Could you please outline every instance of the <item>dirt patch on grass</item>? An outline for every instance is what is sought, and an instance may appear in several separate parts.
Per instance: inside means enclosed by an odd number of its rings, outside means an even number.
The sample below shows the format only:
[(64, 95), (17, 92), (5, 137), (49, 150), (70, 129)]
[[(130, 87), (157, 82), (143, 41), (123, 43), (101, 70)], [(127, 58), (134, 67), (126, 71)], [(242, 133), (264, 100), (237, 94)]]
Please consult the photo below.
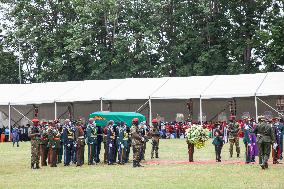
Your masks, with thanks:
[[(221, 162), (217, 162), (214, 160), (205, 160), (199, 161), (197, 160), (193, 162), (183, 161), (165, 160), (151, 160), (146, 162), (143, 164), (150, 165), (162, 165), (179, 164), (191, 164), (195, 165), (202, 164), (206, 165), (211, 164), (222, 164), (229, 165), (234, 164), (239, 165), (243, 165), (247, 164), (243, 161), (239, 160), (224, 160)], [(284, 164), (280, 163), (282, 164), (277, 164), (277, 166), (284, 166)], [(258, 162), (254, 162), (256, 163), (252, 163), (250, 164), (254, 164), (258, 165)], [(269, 165), (273, 165), (272, 162), (269, 162)]]

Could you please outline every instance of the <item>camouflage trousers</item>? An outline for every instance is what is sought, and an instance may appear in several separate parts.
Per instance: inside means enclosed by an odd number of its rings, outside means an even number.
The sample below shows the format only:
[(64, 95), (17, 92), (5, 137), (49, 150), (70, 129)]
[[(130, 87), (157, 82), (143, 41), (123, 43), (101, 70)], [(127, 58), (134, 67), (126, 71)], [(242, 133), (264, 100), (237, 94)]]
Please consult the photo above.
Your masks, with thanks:
[(239, 139), (240, 138), (236, 137), (234, 138), (229, 138), (230, 149), (229, 147), (230, 156), (234, 155), (233, 154), (233, 147), (235, 143), (236, 148), (236, 152), (239, 156), (240, 152)]
[(158, 158), (158, 154), (159, 144), (159, 140), (152, 140), (152, 145), (151, 154), (151, 158), (154, 158), (154, 151), (155, 153), (155, 157)]
[(140, 162), (141, 158), (140, 160), (140, 154), (142, 146), (140, 145), (134, 145), (132, 146), (133, 150), (133, 161)]
[(40, 148), (39, 141), (35, 140), (31, 140), (31, 164), (39, 164), (40, 150)]

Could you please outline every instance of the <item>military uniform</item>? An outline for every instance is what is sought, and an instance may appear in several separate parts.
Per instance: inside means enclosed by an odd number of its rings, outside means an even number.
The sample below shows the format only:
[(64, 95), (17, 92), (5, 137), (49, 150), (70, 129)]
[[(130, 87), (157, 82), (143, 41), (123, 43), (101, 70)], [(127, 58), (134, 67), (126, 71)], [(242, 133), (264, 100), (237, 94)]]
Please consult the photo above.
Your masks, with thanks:
[(52, 129), (51, 127), (48, 133), (48, 146), (50, 150), (50, 167), (57, 167), (57, 156), (58, 148), (60, 148), (60, 134), (56, 127), (53, 127)]
[(107, 161), (109, 165), (111, 165), (115, 163), (115, 129), (114, 131), (113, 123), (112, 123), (108, 125), (107, 130), (106, 144), (107, 150)]
[(239, 157), (240, 152), (239, 139), (239, 135), (238, 137), (239, 131), (239, 124), (237, 122), (233, 121), (234, 122), (229, 123), (228, 128), (229, 137), (230, 149), (229, 147), (230, 157), (234, 156), (233, 155), (233, 145), (235, 144), (236, 147), (237, 157)]
[(122, 123), (121, 124), (118, 128), (117, 126), (117, 134), (118, 132), (117, 141), (118, 157), (118, 162), (119, 164), (123, 164), (127, 162), (127, 155), (128, 141), (128, 137), (127, 126)]
[(81, 126), (81, 125), (78, 124), (76, 127), (75, 133), (76, 147), (76, 152), (77, 166), (82, 166), (84, 162), (84, 149), (85, 143), (84, 136), (84, 132)]
[(138, 127), (138, 118), (137, 121), (134, 117), (133, 123), (134, 122), (132, 126), (130, 131), (131, 135), (132, 143), (131, 143), (133, 151), (133, 167), (138, 167), (142, 166), (140, 164), (141, 159), (140, 158), (140, 154), (144, 140), (144, 138), (140, 135)]
[(273, 129), (277, 146), (275, 146), (272, 152), (273, 160), (273, 164), (277, 164), (279, 163), (278, 160), (281, 159), (282, 153), (282, 148), (281, 150), (283, 143), (283, 132), (284, 128), (282, 124), (281, 125), (278, 121), (273, 124)]
[(41, 166), (47, 166), (47, 162), (48, 148), (48, 134), (46, 129), (44, 125), (41, 129), (41, 131), (40, 148), (41, 164)]
[[(33, 119), (34, 126), (30, 127), (28, 133), (29, 136), (31, 140), (31, 168), (34, 169), (39, 169), (39, 165), (40, 149), (39, 142), (40, 144), (40, 132), (38, 126), (38, 122), (40, 122), (36, 119)], [(35, 166), (37, 167), (34, 167)]]
[(140, 158), (141, 160), (145, 160), (145, 156), (146, 146), (148, 140), (147, 137), (148, 133), (148, 129), (144, 127), (146, 127), (146, 125), (144, 125), (143, 122), (139, 129), (139, 132), (141, 136), (145, 139), (142, 144), (142, 147), (140, 153)]
[(95, 158), (96, 154), (97, 138), (97, 133), (96, 126), (91, 123), (89, 124), (88, 124), (86, 132), (87, 137), (88, 151), (88, 165), (93, 165), (94, 163)]
[(63, 130), (63, 134), (64, 150), (64, 166), (69, 166), (72, 160), (73, 152), (75, 151), (74, 146), (74, 132), (71, 127), (71, 125), (65, 124)]
[(103, 130), (100, 126), (96, 126), (97, 132), (97, 145), (95, 146), (96, 150), (95, 158), (95, 162), (98, 163), (100, 162), (100, 157), (99, 159), (101, 148), (101, 144), (103, 141)]
[(64, 144), (63, 137), (63, 131), (62, 124), (61, 126), (59, 122), (57, 125), (57, 128), (60, 135), (60, 140), (57, 150), (57, 161), (58, 165), (60, 163), (62, 163), (63, 149), (64, 151), (63, 145), (64, 147), (63, 142)]
[(259, 119), (261, 119), (259, 124), (256, 127), (254, 131), (257, 137), (257, 142), (259, 150), (259, 152), (260, 164), (263, 169), (268, 168), (268, 161), (271, 150), (271, 144), (275, 142), (275, 137), (274, 132), (271, 126), (267, 123), (261, 118)]
[(151, 159), (155, 158), (154, 157), (154, 151), (155, 153), (155, 157), (158, 158), (159, 158), (158, 153), (159, 145), (160, 133), (158, 127), (158, 123), (156, 119), (152, 120), (153, 127), (150, 130), (150, 135), (152, 139), (152, 144), (151, 155)]

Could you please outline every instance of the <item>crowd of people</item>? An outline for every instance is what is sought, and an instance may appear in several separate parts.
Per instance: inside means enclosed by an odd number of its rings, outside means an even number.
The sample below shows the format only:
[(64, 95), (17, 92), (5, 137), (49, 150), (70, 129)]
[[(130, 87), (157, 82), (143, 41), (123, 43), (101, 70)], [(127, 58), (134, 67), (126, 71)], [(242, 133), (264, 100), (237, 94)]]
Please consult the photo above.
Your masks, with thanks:
[(140, 125), (138, 118), (134, 118), (132, 122), (132, 127), (128, 127), (124, 122), (116, 122), (110, 120), (105, 127), (96, 126), (95, 120), (89, 118), (89, 123), (85, 125), (81, 120), (74, 121), (66, 120), (61, 125), (58, 120), (40, 123), (36, 118), (32, 120), (33, 124), (29, 129), (29, 136), (31, 139), (31, 169), (39, 169), (41, 163), (41, 166), (47, 166), (48, 164), (52, 167), (56, 167), (58, 163), (62, 163), (62, 157), (64, 157), (64, 166), (68, 166), (72, 163), (78, 166), (82, 166), (85, 160), (84, 156), (85, 146), (87, 143), (88, 155), (88, 165), (93, 165), (101, 162), (100, 157), (102, 142), (104, 147), (104, 157), (103, 162), (109, 165), (117, 164), (124, 164), (130, 161), (129, 160), (130, 149), (132, 146), (133, 154), (133, 167), (141, 167), (140, 161), (145, 159), (145, 153), (146, 143), (148, 140), (152, 140), (152, 147), (151, 158), (154, 158), (154, 152), (155, 154), (155, 158), (158, 158), (158, 149), (160, 137), (158, 127), (158, 121), (154, 118), (152, 122), (153, 126), (150, 128), (146, 126), (145, 122), (141, 122)]
[[(90, 119), (85, 125), (82, 120), (72, 121), (66, 119), (62, 124), (58, 120), (45, 122), (41, 122), (35, 117), (32, 126), (28, 125), (25, 127), (13, 127), (11, 131), (13, 144), (19, 146), (18, 141), (24, 141), (31, 140), (31, 168), (37, 169), (41, 166), (48, 166), (55, 167), (60, 163), (64, 163), (64, 166), (68, 166), (73, 163), (80, 167), (84, 164), (85, 156), (84, 158), (85, 145), (87, 145), (88, 155), (88, 165), (100, 163), (100, 154), (102, 150), (104, 155), (103, 162), (109, 165), (117, 164), (124, 164), (129, 162), (129, 156), (132, 146), (133, 154), (133, 167), (141, 167), (140, 161), (145, 159), (146, 142), (152, 140), (151, 158), (159, 158), (158, 151), (160, 138), (170, 139), (171, 138), (186, 138), (186, 130), (194, 124), (199, 125), (201, 123), (192, 123), (191, 121), (177, 122), (163, 122), (153, 118), (151, 127), (144, 122), (139, 123), (138, 119), (134, 117), (131, 128), (122, 122), (115, 122), (110, 120), (105, 127), (97, 126), (94, 119)], [(259, 117), (258, 122), (248, 117), (236, 121), (235, 116), (231, 116), (229, 121), (217, 122), (204, 122), (201, 126), (209, 131), (209, 137), (213, 138), (212, 143), (215, 147), (216, 162), (221, 162), (221, 152), (224, 144), (229, 143), (229, 151), (230, 157), (233, 157), (233, 148), (235, 145), (236, 155), (239, 158), (241, 151), (239, 142), (241, 137), (245, 146), (245, 161), (247, 164), (256, 162), (256, 156), (259, 156), (259, 164), (264, 168), (268, 167), (268, 159), (272, 148), (273, 164), (278, 164), (283, 158), (282, 154), (283, 150), (283, 139), (284, 131), (283, 120), (279, 118), (270, 119), (263, 117)], [(9, 128), (4, 128), (0, 131), (5, 134), (5, 140), (8, 141), (9, 132)], [(193, 162), (193, 154), (194, 150), (188, 149), (189, 160)], [(100, 149), (103, 144), (103, 150)]]
[(26, 141), (30, 141), (30, 138), (28, 136), (28, 130), (30, 126), (30, 124), (25, 125), (27, 126), (16, 126), (11, 129), (11, 131), (8, 127), (4, 127), (0, 128), (0, 135), (2, 135), (3, 136), (0, 142), (9, 142), (9, 135), (11, 132), (12, 136), (11, 137), (13, 141), (20, 142)]

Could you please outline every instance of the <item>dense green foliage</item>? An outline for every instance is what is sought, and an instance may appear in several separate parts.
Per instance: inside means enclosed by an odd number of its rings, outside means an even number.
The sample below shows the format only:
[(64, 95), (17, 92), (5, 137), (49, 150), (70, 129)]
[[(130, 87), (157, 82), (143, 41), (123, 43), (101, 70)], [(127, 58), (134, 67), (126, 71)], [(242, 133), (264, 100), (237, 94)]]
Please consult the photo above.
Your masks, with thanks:
[(135, 77), (186, 76), (199, 75), (253, 73), (261, 71), (283, 71), (284, 61), (284, 1), (270, 0), (249, 0), (245, 1), (207, 0), (100, 0), (93, 1), (87, 0), (23, 0), (19, 1), (13, 0), (3, 1), (1, 7), (6, 9), (5, 19), (10, 21), (10, 26), (3, 26), (7, 29), (4, 43), (11, 49), (16, 51), (20, 41), (23, 60), (25, 66), (24, 73), (26, 81), (32, 82), (78, 80), (87, 79), (101, 79)]

